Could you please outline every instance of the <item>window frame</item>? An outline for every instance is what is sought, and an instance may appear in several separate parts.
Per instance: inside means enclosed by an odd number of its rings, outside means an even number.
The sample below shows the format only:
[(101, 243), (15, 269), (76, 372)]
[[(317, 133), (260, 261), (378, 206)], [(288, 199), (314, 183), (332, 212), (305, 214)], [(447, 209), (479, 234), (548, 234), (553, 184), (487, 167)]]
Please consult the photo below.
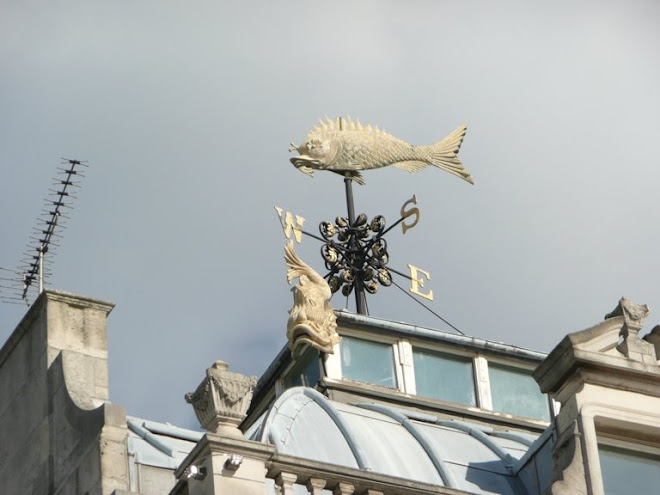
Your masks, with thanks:
[(539, 391), (545, 399), (548, 416), (548, 420), (529, 416), (523, 416), (498, 410), (494, 408), (492, 399), (493, 395), (492, 388), (492, 382), (490, 378), (490, 367), (492, 363), (496, 367), (509, 368), (515, 371), (528, 372), (530, 378), (537, 365), (523, 361), (503, 358), (495, 355), (494, 359), (489, 357), (484, 357), (487, 363), (488, 381), (488, 385), (491, 401), (489, 410), (495, 413), (518, 417), (527, 418), (536, 421), (541, 421), (545, 423), (551, 423), (556, 414), (556, 407), (554, 402), (549, 395)]
[[(594, 495), (604, 495), (604, 490), (599, 449), (599, 444), (616, 446), (627, 444), (623, 449), (630, 450), (631, 445), (634, 449), (642, 450), (653, 455), (660, 455), (646, 449), (655, 449), (654, 444), (660, 445), (660, 416), (650, 416), (646, 410), (637, 411), (618, 406), (612, 406), (597, 404), (586, 404), (577, 419), (578, 430), (582, 435), (582, 446), (585, 456), (583, 464), (586, 479), (590, 480)], [(635, 433), (639, 436), (640, 432), (648, 439), (644, 441), (634, 438)]]
[[(488, 371), (490, 363), (531, 374), (539, 363), (494, 354), (488, 355), (477, 349), (464, 349), (457, 346), (440, 342), (429, 342), (412, 336), (387, 334), (374, 335), (373, 333), (354, 328), (344, 329), (339, 334), (343, 337), (354, 338), (381, 344), (391, 345), (394, 359), (395, 376), (397, 384), (396, 388), (383, 387), (376, 384), (356, 381), (343, 377), (341, 366), (341, 351), (339, 343), (334, 346), (333, 353), (324, 355), (325, 376), (332, 380), (344, 381), (348, 383), (358, 383), (367, 384), (383, 391), (396, 391), (417, 397), (422, 400), (479, 411), (526, 422), (548, 424), (557, 413), (558, 404), (545, 394), (547, 401), (549, 420), (544, 420), (529, 416), (522, 416), (499, 411), (493, 409), (491, 380)], [(471, 361), (473, 386), (477, 405), (472, 406), (437, 398), (419, 395), (417, 391), (413, 358), (413, 347), (430, 352), (465, 358)]]
[(472, 384), (475, 401), (475, 405), (464, 404), (436, 397), (432, 397), (418, 394), (416, 387), (413, 392), (409, 391), (407, 392), (429, 400), (445, 402), (458, 405), (464, 407), (473, 408), (475, 407), (480, 408), (481, 400), (480, 393), (477, 382), (475, 359), (475, 353), (448, 346), (434, 346), (420, 342), (415, 341), (410, 342), (411, 348), (411, 367), (413, 378), (416, 382), (414, 363), (414, 350), (419, 349), (433, 354), (446, 355), (451, 357), (456, 356), (458, 362), (463, 357), (466, 363), (470, 363)]
[[(373, 335), (357, 331), (343, 332), (341, 336), (342, 338), (346, 337), (383, 345), (389, 345), (392, 350), (394, 377), (396, 381), (395, 387), (387, 387), (372, 383), (359, 381), (344, 377), (342, 367), (341, 342), (337, 343), (333, 349), (332, 361), (334, 361), (329, 368), (333, 370), (336, 375), (330, 378), (338, 378), (342, 380), (359, 383), (368, 384), (379, 389), (391, 391), (393, 390), (406, 393), (404, 376), (401, 364), (401, 354), (399, 351), (399, 338), (384, 335), (374, 339)], [(330, 377), (329, 371), (328, 376)]]

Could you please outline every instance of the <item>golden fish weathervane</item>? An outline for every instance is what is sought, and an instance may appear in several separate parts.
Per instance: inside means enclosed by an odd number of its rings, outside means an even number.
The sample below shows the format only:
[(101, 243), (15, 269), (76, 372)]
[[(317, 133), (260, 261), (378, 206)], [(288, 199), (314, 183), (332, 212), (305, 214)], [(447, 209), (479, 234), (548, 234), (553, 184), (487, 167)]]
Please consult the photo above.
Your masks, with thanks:
[(468, 126), (463, 125), (436, 144), (421, 146), (411, 145), (371, 125), (362, 126), (358, 120), (354, 121), (349, 117), (345, 119), (341, 117), (335, 120), (326, 119), (312, 129), (302, 145), (297, 146), (292, 143), (289, 151), (297, 151), (300, 155), (290, 159), (293, 165), (303, 173), (313, 177), (313, 170), (328, 170), (351, 178), (361, 184), (365, 183), (359, 171), (393, 166), (415, 174), (430, 165), (444, 170), (463, 179), (472, 184), (473, 180), (457, 156)]

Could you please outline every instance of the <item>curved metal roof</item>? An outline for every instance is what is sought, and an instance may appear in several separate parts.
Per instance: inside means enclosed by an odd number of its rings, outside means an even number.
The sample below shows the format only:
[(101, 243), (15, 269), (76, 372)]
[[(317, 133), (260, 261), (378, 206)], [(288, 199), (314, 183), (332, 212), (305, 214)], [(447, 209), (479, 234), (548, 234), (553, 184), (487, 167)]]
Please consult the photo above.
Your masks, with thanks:
[(498, 432), (486, 426), (452, 420), (442, 420), (434, 416), (406, 411), (378, 404), (359, 404), (354, 406), (331, 401), (313, 389), (298, 387), (285, 391), (271, 407), (246, 434), (250, 439), (273, 444), (277, 451), (288, 455), (377, 472), (423, 482), (446, 486), (478, 494), (514, 495), (531, 493), (518, 476), (519, 461), (526, 453), (535, 439), (536, 435), (505, 431)]

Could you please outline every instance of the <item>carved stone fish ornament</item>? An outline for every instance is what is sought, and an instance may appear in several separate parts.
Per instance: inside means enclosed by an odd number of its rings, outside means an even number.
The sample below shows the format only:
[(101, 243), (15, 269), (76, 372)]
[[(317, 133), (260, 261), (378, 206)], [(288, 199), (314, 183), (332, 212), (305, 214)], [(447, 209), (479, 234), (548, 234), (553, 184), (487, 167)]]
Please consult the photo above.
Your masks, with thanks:
[(430, 165), (437, 167), (461, 178), (472, 184), (473, 180), (457, 156), (467, 129), (466, 125), (461, 126), (438, 143), (424, 146), (411, 145), (371, 125), (362, 126), (358, 120), (354, 121), (349, 118), (327, 119), (312, 129), (302, 145), (297, 146), (292, 143), (289, 151), (296, 151), (301, 155), (289, 159), (296, 168), (309, 176), (313, 176), (313, 170), (328, 170), (352, 178), (361, 185), (365, 183), (359, 171), (391, 166), (415, 173)]
[(336, 332), (336, 316), (329, 303), (332, 293), (327, 281), (319, 274), (299, 258), (293, 247), (293, 241), (289, 241), (285, 247), (285, 261), (288, 268), (287, 273), (287, 279), (290, 284), (294, 279), (299, 278), (299, 285), (293, 287), (294, 305), (290, 311), (287, 326), (287, 336), (292, 356), (296, 358), (301, 344), (308, 344), (326, 353), (333, 353), (333, 346), (342, 339)]

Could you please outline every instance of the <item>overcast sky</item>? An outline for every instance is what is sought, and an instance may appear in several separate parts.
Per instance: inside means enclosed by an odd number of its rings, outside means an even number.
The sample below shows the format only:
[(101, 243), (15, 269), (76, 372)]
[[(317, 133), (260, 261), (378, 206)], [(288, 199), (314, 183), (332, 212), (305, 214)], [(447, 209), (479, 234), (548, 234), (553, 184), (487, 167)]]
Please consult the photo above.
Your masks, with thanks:
[[(48, 286), (117, 303), (108, 323), (111, 402), (126, 406), (129, 414), (196, 428), (197, 422), (183, 394), (194, 390), (216, 358), (228, 361), (232, 370), (259, 375), (285, 343), (287, 312), (292, 304), (283, 261), (284, 242), (274, 205), (305, 216), (308, 230), (345, 212), (343, 180), (331, 173), (304, 176), (289, 163), (289, 141), (301, 142), (319, 117), (349, 114), (416, 145), (435, 142), (465, 122), (469, 128), (460, 155), (476, 185), (430, 167), (415, 176), (394, 168), (365, 173), (366, 186), (355, 186), (357, 211), (396, 221), (402, 203), (416, 193), (422, 213), (420, 224), (403, 236), (398, 228), (389, 234), (391, 266), (405, 271), (408, 262), (429, 271), (435, 298), (430, 307), (469, 335), (549, 352), (565, 334), (596, 324), (625, 295), (660, 312), (658, 276), (660, 161), (660, 4), (656, 0), (619, 2), (446, 1), (278, 2), (69, 1), (41, 2), (0, 0), (0, 267), (17, 268), (61, 157), (88, 160), (90, 165), (56, 257)], [(443, 323), (393, 287), (368, 298), (371, 315), (448, 330)], [(1, 304), (0, 340), (5, 341), (24, 313), (25, 306)], [(305, 239), (297, 252), (322, 272), (317, 242)], [(647, 321), (647, 331), (660, 321), (657, 311)], [(339, 296), (332, 303), (338, 309), (347, 302)]]

